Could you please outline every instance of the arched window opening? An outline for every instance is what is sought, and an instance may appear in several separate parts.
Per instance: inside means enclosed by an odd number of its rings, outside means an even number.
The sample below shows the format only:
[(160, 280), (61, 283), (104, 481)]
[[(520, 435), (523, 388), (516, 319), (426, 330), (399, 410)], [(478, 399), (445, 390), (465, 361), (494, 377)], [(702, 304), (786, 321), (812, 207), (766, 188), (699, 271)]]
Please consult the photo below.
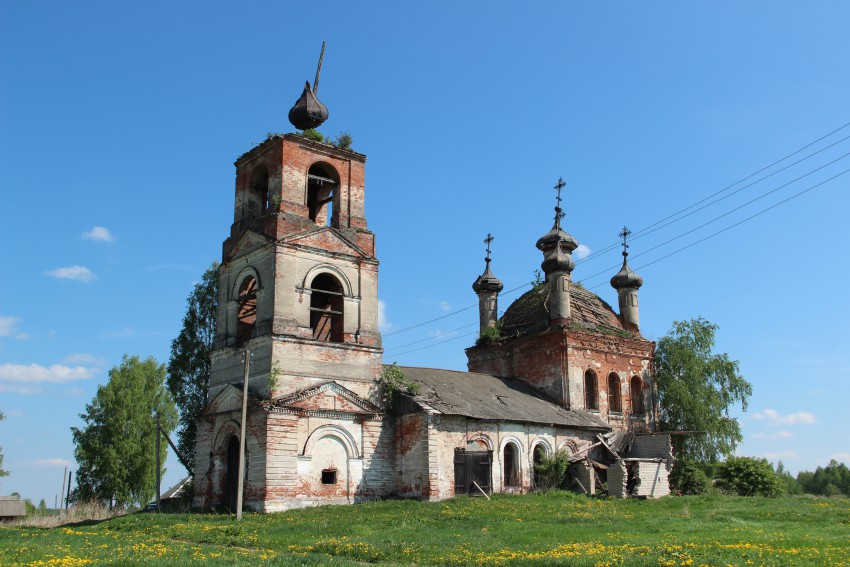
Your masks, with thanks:
[(269, 177), (267, 168), (263, 165), (259, 165), (251, 172), (251, 180), (250, 203), (252, 211), (256, 214), (261, 214), (267, 212), (271, 207), (269, 187)]
[(239, 304), (237, 322), (236, 346), (240, 346), (252, 337), (256, 322), (257, 292), (257, 282), (254, 277), (249, 276), (241, 283), (238, 299)]
[(310, 322), (314, 339), (325, 342), (344, 342), (344, 313), (343, 288), (339, 281), (330, 274), (324, 273), (316, 276), (311, 285)]
[(585, 373), (585, 406), (587, 410), (599, 410), (598, 388), (597, 377), (594, 371), (589, 369)]
[(338, 212), (339, 204), (337, 191), (339, 184), (338, 177), (332, 167), (326, 164), (317, 163), (310, 167), (308, 174), (307, 202), (310, 220), (320, 225), (338, 227)]
[(535, 488), (539, 488), (540, 480), (542, 480), (538, 478), (538, 473), (537, 468), (546, 456), (547, 452), (545, 448), (542, 444), (538, 444), (533, 451), (533, 458), (534, 484)]
[(637, 376), (633, 376), (631, 379), (630, 390), (631, 390), (632, 412), (634, 414), (641, 414), (645, 413), (643, 398), (644, 398), (643, 391), (643, 384), (641, 378)]
[(621, 413), (622, 411), (622, 403), (620, 379), (616, 373), (610, 373), (608, 379), (608, 389), (609, 411)]
[(508, 443), (505, 447), (503, 453), (504, 485), (506, 487), (519, 487), (519, 472), (518, 451), (516, 445), (512, 443)]

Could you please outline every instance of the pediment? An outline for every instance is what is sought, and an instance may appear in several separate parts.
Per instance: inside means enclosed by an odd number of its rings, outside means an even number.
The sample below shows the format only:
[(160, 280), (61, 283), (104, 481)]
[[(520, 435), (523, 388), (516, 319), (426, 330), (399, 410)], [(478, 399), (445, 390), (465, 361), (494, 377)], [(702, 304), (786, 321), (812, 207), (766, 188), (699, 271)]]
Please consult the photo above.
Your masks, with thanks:
[(262, 247), (268, 243), (269, 239), (261, 234), (248, 230), (239, 237), (230, 254), (230, 257), (235, 257), (247, 254)]
[(321, 227), (311, 231), (286, 237), (280, 240), (280, 243), (293, 245), (323, 251), (329, 251), (367, 259), (375, 259), (372, 255), (348, 239), (343, 236), (337, 231), (329, 227)]
[(234, 411), (241, 411), (242, 399), (242, 391), (234, 385), (229, 384), (211, 401), (203, 411), (202, 415), (209, 415)]
[(382, 413), (381, 409), (353, 392), (335, 382), (328, 382), (297, 392), (274, 401), (274, 406), (306, 411), (318, 411), (361, 414), (377, 414)]

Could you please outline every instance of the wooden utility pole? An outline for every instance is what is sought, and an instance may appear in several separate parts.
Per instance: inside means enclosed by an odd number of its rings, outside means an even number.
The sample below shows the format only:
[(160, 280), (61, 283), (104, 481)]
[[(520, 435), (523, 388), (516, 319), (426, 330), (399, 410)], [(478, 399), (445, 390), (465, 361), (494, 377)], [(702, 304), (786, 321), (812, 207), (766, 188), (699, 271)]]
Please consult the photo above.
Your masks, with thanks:
[(160, 440), (160, 415), (158, 411), (156, 414), (156, 441), (155, 445), (156, 457), (156, 509), (158, 513), (160, 511), (161, 493), (161, 483)]
[(251, 354), (250, 349), (246, 349), (244, 356), (244, 368), (243, 391), (241, 414), (240, 445), (239, 452), (238, 478), (236, 514), (237, 516), (237, 521), (241, 521), (242, 517), (243, 495), (245, 456), (247, 427), (246, 426), (249, 375)]
[(71, 488), (72, 478), (73, 472), (69, 470), (68, 474), (67, 493), (65, 501), (65, 510), (67, 511), (69, 504)]

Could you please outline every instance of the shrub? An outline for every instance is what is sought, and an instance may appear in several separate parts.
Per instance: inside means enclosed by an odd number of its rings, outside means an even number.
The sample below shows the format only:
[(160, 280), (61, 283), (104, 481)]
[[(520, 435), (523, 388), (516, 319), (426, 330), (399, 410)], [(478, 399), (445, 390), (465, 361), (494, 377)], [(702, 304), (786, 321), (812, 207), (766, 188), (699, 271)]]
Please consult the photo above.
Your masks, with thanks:
[(303, 131), (302, 136), (310, 140), (319, 142), (323, 142), (325, 141), (324, 137), (321, 133), (316, 130), (311, 128), (312, 129), (307, 129)]
[(564, 482), (570, 463), (570, 452), (561, 450), (551, 456), (543, 456), (540, 461), (534, 464), (534, 486), (535, 490), (550, 490), (560, 488)]
[(342, 149), (350, 150), (353, 140), (351, 136), (348, 132), (341, 132), (335, 139), (332, 143), (336, 146)]
[(476, 341), (475, 346), (484, 346), (496, 343), (502, 338), (500, 328), (498, 327), (488, 327), (482, 330), (479, 337)]
[(420, 386), (416, 383), (406, 378), (401, 368), (400, 369), (395, 362), (391, 365), (387, 366), (383, 368), (379, 381), (381, 392), (381, 398), (386, 408), (391, 408), (396, 392), (398, 392), (416, 395), (420, 393)]
[(784, 492), (784, 487), (782, 482), (766, 459), (760, 459), (748, 457), (730, 457), (718, 468), (718, 485), (723, 489), (742, 496), (781, 496)]
[(711, 481), (701, 467), (696, 463), (682, 459), (675, 461), (670, 477), (671, 489), (677, 493), (683, 495), (700, 495), (709, 493), (711, 490)]

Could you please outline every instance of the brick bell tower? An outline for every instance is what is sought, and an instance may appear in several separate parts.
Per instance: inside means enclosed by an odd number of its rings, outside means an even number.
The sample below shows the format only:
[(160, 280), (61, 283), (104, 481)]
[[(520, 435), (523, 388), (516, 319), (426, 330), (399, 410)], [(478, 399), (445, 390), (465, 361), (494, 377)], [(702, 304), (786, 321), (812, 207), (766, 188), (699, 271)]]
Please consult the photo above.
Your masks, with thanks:
[[(359, 479), (349, 459), (367, 457), (353, 442), (371, 417), (378, 419), (376, 381), (381, 372), (382, 350), (378, 321), (378, 269), (374, 234), (368, 230), (365, 215), (365, 155), (292, 133), (273, 135), (237, 159), (233, 225), (223, 245), (217, 325), (207, 400), (208, 406), (198, 424), (195, 479), (197, 506), (233, 506), (237, 477), (233, 451), (238, 442), (245, 350), (250, 349), (248, 433), (244, 500), (249, 510), (270, 511), (352, 497)], [(308, 85), (288, 116), (297, 129), (314, 128), (327, 119), (328, 111), (315, 97), (318, 73), (312, 89)], [(325, 438), (313, 436), (313, 429), (323, 426), (336, 434), (345, 450), (321, 464), (312, 463), (304, 444), (312, 439), (313, 447)], [(316, 491), (304, 487), (316, 483)], [(307, 503), (291, 503), (299, 497)]]

